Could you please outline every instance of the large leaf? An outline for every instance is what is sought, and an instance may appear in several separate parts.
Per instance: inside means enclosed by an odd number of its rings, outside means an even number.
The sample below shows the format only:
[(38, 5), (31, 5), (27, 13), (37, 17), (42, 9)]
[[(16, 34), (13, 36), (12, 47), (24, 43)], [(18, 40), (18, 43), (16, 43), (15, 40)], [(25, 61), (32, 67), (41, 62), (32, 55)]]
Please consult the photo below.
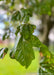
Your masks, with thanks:
[(33, 32), (35, 28), (35, 26), (31, 24), (24, 24), (23, 26), (22, 24), (22, 29), (20, 33), (21, 34), (21, 38), (20, 39), (18, 35), (17, 38), (15, 45), (10, 54), (11, 58), (13, 58), (20, 62), (21, 64), (22, 65), (27, 67), (25, 68), (27, 68), (35, 57), (34, 55), (33, 48), (34, 47), (38, 47), (40, 52), (44, 53), (43, 54), (43, 56), (50, 57), (50, 53), (47, 47), (41, 43), (39, 39), (35, 36), (34, 37)]
[(33, 47), (30, 41), (28, 40), (31, 39), (35, 26), (30, 24), (23, 24), (25, 25), (21, 25), (23, 26), (21, 32), (20, 31), (21, 35), (21, 39), (18, 35), (17, 38), (14, 48), (13, 48), (11, 53), (10, 54), (11, 58), (14, 58), (18, 61), (24, 66), (26, 66), (26, 68), (30, 65), (31, 61), (35, 58), (33, 50)]
[[(17, 43), (16, 49), (14, 48), (13, 52), (9, 55), (12, 55), (10, 56), (16, 59), (18, 61), (24, 66), (27, 68), (31, 63), (31, 61), (35, 58), (33, 50), (31, 43), (27, 42), (29, 41), (24, 41), (22, 37), (21, 37), (19, 41), (19, 43)], [(18, 38), (18, 37), (17, 36), (17, 38)]]

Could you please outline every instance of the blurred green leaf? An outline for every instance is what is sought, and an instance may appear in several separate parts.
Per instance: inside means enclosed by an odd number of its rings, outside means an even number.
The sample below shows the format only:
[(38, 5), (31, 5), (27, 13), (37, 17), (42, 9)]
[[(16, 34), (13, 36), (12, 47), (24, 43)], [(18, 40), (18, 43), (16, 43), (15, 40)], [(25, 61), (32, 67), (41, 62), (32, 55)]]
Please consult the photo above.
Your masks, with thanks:
[(7, 35), (7, 32), (3, 35), (2, 40), (5, 40)]
[(3, 57), (7, 54), (8, 48), (1, 48), (0, 51), (0, 58), (5, 58)]
[(2, 38), (2, 40), (8, 39), (10, 35), (8, 34), (10, 33), (5, 32)]
[(29, 16), (25, 16), (23, 20), (24, 23), (27, 23), (29, 20)]
[(19, 11), (15, 11), (12, 16), (12, 21), (19, 21), (21, 19), (21, 15)]
[(42, 45), (40, 48), (40, 52), (42, 52), (44, 56), (46, 56), (50, 57), (51, 54), (47, 46), (43, 44)]
[[(54, 63), (52, 61), (51, 63), (51, 58), (46, 58), (40, 63), (40, 67), (39, 71), (40, 75), (42, 72), (42, 75), (45, 73), (46, 74), (52, 75), (51, 74), (53, 75), (54, 73)], [(47, 61), (44, 60), (47, 59)], [(41, 70), (41, 71), (40, 72), (40, 70)]]
[(17, 35), (20, 30), (20, 26), (18, 26), (15, 32), (16, 37)]

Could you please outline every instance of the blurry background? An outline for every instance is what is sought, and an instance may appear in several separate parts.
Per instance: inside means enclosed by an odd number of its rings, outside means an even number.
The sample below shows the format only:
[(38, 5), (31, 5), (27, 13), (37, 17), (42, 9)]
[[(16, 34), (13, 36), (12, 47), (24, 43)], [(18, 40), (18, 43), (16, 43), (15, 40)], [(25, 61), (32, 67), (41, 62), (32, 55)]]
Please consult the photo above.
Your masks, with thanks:
[[(36, 29), (35, 29), (33, 34), (39, 38), (41, 42), (48, 46), (50, 51), (54, 54), (54, 4), (53, 0), (15, 0), (16, 1), (12, 0), (3, 0), (3, 1), (1, 0), (0, 3), (0, 48), (4, 47), (8, 47), (9, 49), (9, 50), (14, 46), (15, 40), (15, 34), (14, 36), (15, 27), (17, 26), (17, 22), (13, 23), (12, 21), (11, 23), (11, 16), (13, 11), (16, 10), (20, 10), (20, 8), (25, 7), (23, 8), (30, 7), (32, 6), (34, 11), (33, 15), (30, 19), (29, 22), (36, 25)], [(35, 73), (38, 72), (39, 61), (38, 58), (39, 60), (39, 55), (38, 50), (35, 54), (36, 58), (35, 59), (31, 64), (27, 70), (23, 67), (15, 60), (10, 59), (9, 55), (7, 54), (4, 59), (0, 59), (0, 75), (19, 75), (17, 74), (21, 75), (25, 75), (23, 74), (26, 73), (26, 75), (33, 75), (34, 72), (34, 74), (35, 75), (36, 75)], [(8, 28), (10, 31), (11, 29), (11, 32), (9, 38), (9, 39), (4, 40), (3, 42), (2, 37), (4, 34), (6, 30), (9, 34)], [(36, 4), (38, 1), (40, 2), (40, 5), (39, 8), (37, 4)], [(34, 2), (36, 1), (36, 3)]]

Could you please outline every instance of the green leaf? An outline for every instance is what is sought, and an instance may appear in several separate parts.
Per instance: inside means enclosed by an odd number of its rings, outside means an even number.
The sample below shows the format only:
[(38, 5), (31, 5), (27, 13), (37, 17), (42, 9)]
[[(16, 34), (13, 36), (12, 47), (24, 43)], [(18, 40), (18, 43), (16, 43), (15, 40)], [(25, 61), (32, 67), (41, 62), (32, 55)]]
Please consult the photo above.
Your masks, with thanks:
[(3, 35), (2, 40), (5, 40), (7, 35), (7, 32)]
[(19, 21), (21, 19), (21, 15), (19, 11), (15, 11), (12, 16), (12, 21)]
[(1, 48), (0, 51), (0, 58), (2, 58), (7, 54), (8, 48)]
[(51, 73), (47, 73), (47, 71), (43, 68), (39, 68), (39, 75), (51, 75)]
[[(27, 68), (31, 63), (34, 58), (35, 58), (33, 50), (33, 47), (38, 47), (40, 52), (44, 53), (43, 54), (43, 57), (50, 58), (51, 56), (51, 54), (47, 47), (41, 43), (39, 39), (35, 36), (34, 37), (33, 32), (35, 28), (35, 26), (31, 24), (22, 24), (22, 28), (21, 26), (22, 30), (20, 30), (21, 38), (20, 36), (20, 40), (18, 36), (17, 35), (17, 39), (15, 45), (10, 54), (10, 57), (14, 59), (15, 59), (20, 62), (20, 64), (26, 67)], [(30, 59), (29, 60), (29, 58), (30, 58)]]
[(20, 30), (20, 26), (18, 26), (15, 32), (16, 37), (17, 35), (18, 34)]
[(40, 52), (44, 53), (43, 54), (43, 56), (50, 57), (51, 55), (50, 51), (49, 51), (48, 47), (43, 44), (42, 45), (40, 48)]
[(9, 33), (5, 32), (2, 38), (2, 40), (8, 39), (9, 37)]
[(33, 34), (29, 40), (34, 48), (35, 47), (36, 47), (40, 48), (42, 45), (42, 44), (38, 38), (35, 36)]
[[(51, 64), (50, 61), (49, 62), (45, 62), (45, 61), (41, 63), (40, 64), (41, 67), (39, 68), (39, 73), (42, 73), (42, 75), (43, 75), (43, 73), (47, 74), (48, 75), (49, 74), (49, 75), (51, 75), (52, 72), (52, 75), (54, 75), (54, 64), (53, 63)], [(48, 73), (48, 74), (47, 73)]]
[(31, 9), (27, 9), (21, 8), (21, 21), (23, 21), (25, 23), (29, 21), (29, 17), (33, 16), (32, 15)]
[(25, 16), (23, 20), (24, 23), (27, 23), (29, 20), (29, 16)]
[[(34, 37), (33, 32), (35, 28), (35, 26), (31, 24), (23, 24), (22, 27), (21, 34), (21, 38), (19, 39), (18, 35), (17, 38), (15, 45), (10, 54), (10, 57), (15, 59), (21, 63), (21, 65), (26, 66), (26, 68), (30, 65), (32, 60), (33, 60), (35, 56), (34, 57), (33, 47), (37, 47), (41, 50), (38, 50), (43, 53), (43, 56), (45, 56), (49, 58), (50, 57), (50, 53), (47, 47), (41, 43), (39, 39), (35, 36)], [(29, 58), (30, 58), (30, 59), (29, 60)]]
[(39, 39), (38, 38), (38, 37), (32, 35), (30, 39), (29, 38), (29, 42), (31, 42), (32, 46), (40, 48), (40, 50), (39, 51), (43, 53), (43, 56), (50, 57), (51, 55), (50, 51), (49, 51), (48, 47), (41, 43)]
[(21, 8), (21, 13), (23, 17), (27, 15), (31, 17), (32, 15), (32, 10), (27, 8), (28, 9)]
[(21, 34), (25, 40), (29, 40), (31, 38), (32, 34), (33, 33), (35, 28), (37, 27), (31, 24), (24, 24), (22, 28), (22, 30)]
[[(18, 42), (15, 50), (15, 47), (12, 53), (11, 52), (11, 57), (15, 58), (16, 60), (20, 62), (20, 64), (26, 67), (26, 68), (30, 65), (32, 60), (35, 58), (33, 50), (31, 43), (27, 42), (29, 41), (24, 41), (22, 36), (19, 41), (19, 44)], [(18, 37), (17, 36), (17, 38), (18, 38)]]
[(40, 62), (39, 74), (43, 73), (42, 74), (43, 75), (44, 72), (45, 75), (47, 74), (48, 75), (54, 75), (54, 55), (51, 54), (50, 57), (46, 55)]

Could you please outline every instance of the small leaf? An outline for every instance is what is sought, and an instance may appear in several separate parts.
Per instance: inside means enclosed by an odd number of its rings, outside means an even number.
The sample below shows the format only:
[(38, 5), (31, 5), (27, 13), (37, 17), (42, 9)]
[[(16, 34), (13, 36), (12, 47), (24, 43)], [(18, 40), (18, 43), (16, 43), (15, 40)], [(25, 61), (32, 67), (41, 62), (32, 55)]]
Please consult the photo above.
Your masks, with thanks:
[(1, 48), (0, 51), (0, 58), (5, 58), (3, 57), (7, 54), (8, 48)]
[(9, 33), (5, 32), (5, 33), (2, 38), (2, 40), (8, 39), (9, 37)]
[(17, 11), (13, 13), (12, 17), (12, 21), (19, 21), (21, 19), (21, 15), (19, 11)]
[(44, 68), (39, 68), (39, 75), (51, 75), (51, 73), (47, 73)]
[(27, 9), (21, 8), (21, 21), (25, 22), (25, 23), (29, 21), (29, 17), (33, 16), (32, 15), (32, 13), (30, 9)]
[(7, 32), (3, 35), (2, 40), (5, 40), (7, 35)]
[[(39, 74), (41, 74), (42, 73), (42, 75), (43, 75), (44, 72), (44, 74), (51, 75), (51, 74), (54, 75), (54, 55), (51, 54), (49, 58), (47, 55), (42, 59), (42, 61), (40, 63)], [(41, 68), (41, 72), (40, 70)]]
[(40, 48), (40, 52), (42, 52), (44, 56), (46, 56), (50, 57), (51, 54), (48, 48), (48, 47), (43, 44), (42, 45)]
[(17, 35), (20, 30), (20, 26), (18, 26), (15, 32), (16, 37)]

